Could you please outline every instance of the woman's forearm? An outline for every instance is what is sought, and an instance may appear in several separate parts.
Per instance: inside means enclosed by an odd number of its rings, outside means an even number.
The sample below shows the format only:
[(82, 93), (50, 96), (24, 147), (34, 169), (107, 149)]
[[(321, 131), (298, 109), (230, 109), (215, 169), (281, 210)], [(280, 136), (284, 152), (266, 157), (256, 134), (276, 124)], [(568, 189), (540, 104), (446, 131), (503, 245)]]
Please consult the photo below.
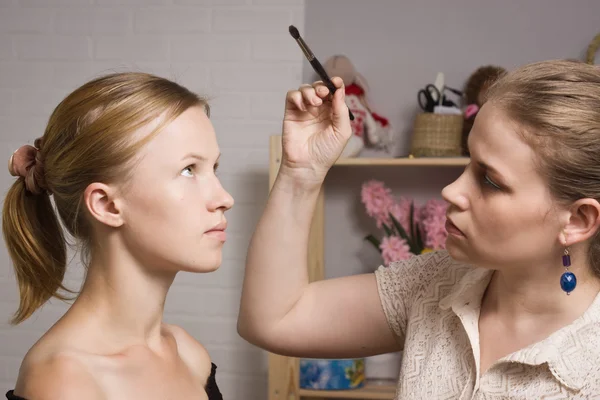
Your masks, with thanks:
[(320, 183), (304, 183), (280, 170), (272, 189), (263, 214), (257, 225), (249, 246), (246, 262), (246, 271), (240, 309), (238, 328), (241, 335), (251, 342), (265, 342), (275, 330), (277, 325), (301, 298), (304, 291), (309, 284), (307, 266), (309, 234), (314, 210), (321, 185)]

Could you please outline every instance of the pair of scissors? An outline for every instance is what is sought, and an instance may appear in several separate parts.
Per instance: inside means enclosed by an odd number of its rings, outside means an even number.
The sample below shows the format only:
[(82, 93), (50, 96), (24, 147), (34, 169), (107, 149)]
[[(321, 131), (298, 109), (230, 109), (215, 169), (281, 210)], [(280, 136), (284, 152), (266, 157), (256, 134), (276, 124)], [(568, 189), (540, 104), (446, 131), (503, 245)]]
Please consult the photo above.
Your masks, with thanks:
[(441, 96), (440, 91), (436, 87), (436, 86), (432, 84), (427, 84), (425, 88), (418, 91), (418, 101), (421, 108), (426, 112), (433, 112), (435, 107), (438, 103)]

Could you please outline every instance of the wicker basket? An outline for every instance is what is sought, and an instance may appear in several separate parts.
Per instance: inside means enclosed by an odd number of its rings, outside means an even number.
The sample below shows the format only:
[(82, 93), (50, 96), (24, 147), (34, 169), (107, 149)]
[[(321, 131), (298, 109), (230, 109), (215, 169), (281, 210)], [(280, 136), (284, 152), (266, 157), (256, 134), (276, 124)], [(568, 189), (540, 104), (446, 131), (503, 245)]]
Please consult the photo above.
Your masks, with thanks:
[(463, 117), (462, 115), (428, 113), (419, 113), (415, 120), (411, 149), (411, 155), (415, 157), (452, 157), (461, 156), (462, 152), (461, 143), (462, 139)]

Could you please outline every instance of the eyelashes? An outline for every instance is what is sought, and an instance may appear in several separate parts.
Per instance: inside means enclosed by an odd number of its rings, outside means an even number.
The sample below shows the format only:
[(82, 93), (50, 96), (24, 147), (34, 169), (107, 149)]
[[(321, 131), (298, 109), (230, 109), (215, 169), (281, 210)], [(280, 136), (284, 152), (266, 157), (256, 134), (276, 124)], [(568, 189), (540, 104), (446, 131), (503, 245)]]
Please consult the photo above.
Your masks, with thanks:
[[(194, 176), (197, 166), (196, 164), (190, 164), (183, 169), (181, 170), (181, 174), (189, 177)], [(218, 172), (219, 163), (216, 163), (213, 167), (213, 173), (217, 176)]]
[(501, 190), (501, 187), (493, 181), (490, 178), (486, 173), (483, 174), (483, 178), (482, 180), (483, 184), (495, 190)]

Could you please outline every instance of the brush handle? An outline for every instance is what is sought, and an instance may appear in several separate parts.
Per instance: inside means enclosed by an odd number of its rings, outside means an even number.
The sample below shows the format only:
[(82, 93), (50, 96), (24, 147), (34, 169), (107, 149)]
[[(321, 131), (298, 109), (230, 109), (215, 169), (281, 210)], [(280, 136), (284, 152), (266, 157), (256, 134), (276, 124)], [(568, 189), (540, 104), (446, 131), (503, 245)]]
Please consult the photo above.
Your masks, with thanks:
[[(328, 88), (333, 96), (337, 89), (318, 60), (314, 57), (310, 62), (314, 69), (321, 78), (323, 82)], [(354, 116), (350, 109), (348, 109), (349, 113), (350, 120), (354, 120)]]
[(333, 96), (337, 89), (334, 85), (330, 78), (320, 63), (316, 58), (312, 58), (314, 59), (310, 62), (314, 69), (320, 77), (325, 85), (327, 86)]

